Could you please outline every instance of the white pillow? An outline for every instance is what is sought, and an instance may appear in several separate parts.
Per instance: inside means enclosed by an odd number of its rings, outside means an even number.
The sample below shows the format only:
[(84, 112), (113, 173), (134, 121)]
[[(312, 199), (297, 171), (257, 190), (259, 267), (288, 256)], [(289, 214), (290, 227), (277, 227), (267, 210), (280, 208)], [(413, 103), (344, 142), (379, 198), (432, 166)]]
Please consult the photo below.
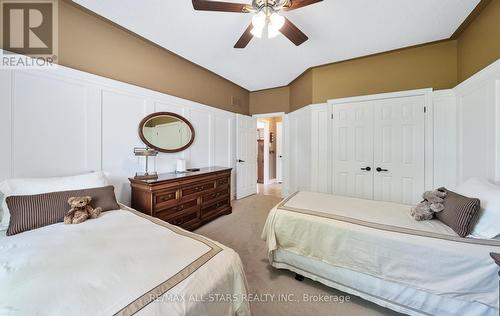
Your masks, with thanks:
[(490, 239), (500, 235), (500, 186), (493, 184), (486, 179), (476, 178), (471, 178), (458, 187), (456, 191), (458, 193), (471, 198), (476, 198), (480, 199), (481, 208), (479, 212), (479, 216), (470, 235), (467, 237)]
[(10, 221), (10, 214), (6, 202), (6, 198), (10, 196), (29, 195), (39, 194), (62, 191), (66, 191), (93, 188), (102, 187), (109, 185), (109, 182), (104, 172), (94, 172), (94, 173), (65, 177), (44, 178), (22, 179), (16, 179), (6, 180), (0, 183), (0, 198), (2, 211), (1, 216), (0, 230), (4, 230), (7, 229)]

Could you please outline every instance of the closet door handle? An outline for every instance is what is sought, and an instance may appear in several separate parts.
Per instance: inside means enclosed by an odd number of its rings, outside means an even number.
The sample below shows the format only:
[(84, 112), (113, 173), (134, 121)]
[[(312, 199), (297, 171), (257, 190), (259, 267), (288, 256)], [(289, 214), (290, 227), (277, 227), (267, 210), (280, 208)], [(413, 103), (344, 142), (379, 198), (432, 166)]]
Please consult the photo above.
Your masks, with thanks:
[(239, 163), (243, 163), (246, 161), (239, 159), (236, 161)]
[(390, 170), (380, 168), (379, 166), (376, 170), (378, 172), (386, 172)]
[(361, 168), (361, 170), (366, 171), (371, 171), (371, 167), (364, 167), (366, 168)]

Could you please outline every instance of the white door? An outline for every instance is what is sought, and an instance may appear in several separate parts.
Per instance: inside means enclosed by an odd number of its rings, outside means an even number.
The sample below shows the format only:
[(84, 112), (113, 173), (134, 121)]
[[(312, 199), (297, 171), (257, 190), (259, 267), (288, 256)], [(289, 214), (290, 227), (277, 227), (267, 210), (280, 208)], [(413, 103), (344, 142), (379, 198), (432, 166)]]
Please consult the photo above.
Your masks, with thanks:
[(415, 204), (421, 200), (421, 195), (425, 188), (424, 177), (425, 144), (424, 119), (424, 108), (426, 100), (424, 96), (409, 97), (388, 99), (373, 101), (374, 121), (374, 179), (374, 200), (389, 201), (406, 204)]
[(237, 194), (236, 192), (237, 200), (253, 194), (257, 193), (257, 119), (247, 116), (238, 114), (236, 115), (237, 149), (237, 166), (236, 170)]
[(283, 134), (283, 127), (282, 122), (277, 122), (276, 125), (276, 169), (277, 167), (276, 174), (277, 182), (282, 184), (283, 180), (283, 140), (282, 142)]
[(334, 158), (333, 167), (333, 193), (336, 194), (368, 199), (373, 199), (373, 110), (370, 102), (356, 102), (352, 103), (346, 103), (333, 106), (333, 154)]

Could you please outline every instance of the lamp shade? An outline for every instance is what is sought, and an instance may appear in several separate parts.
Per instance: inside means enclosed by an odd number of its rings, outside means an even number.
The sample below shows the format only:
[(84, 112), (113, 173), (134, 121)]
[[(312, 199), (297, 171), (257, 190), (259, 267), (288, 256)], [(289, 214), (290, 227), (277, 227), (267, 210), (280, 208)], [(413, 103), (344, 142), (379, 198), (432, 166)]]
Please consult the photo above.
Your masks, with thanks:
[(266, 14), (262, 11), (257, 14), (253, 16), (252, 21), (252, 26), (259, 29), (261, 28), (263, 29), (266, 23)]
[(277, 30), (278, 31), (282, 28), (285, 23), (285, 18), (277, 13), (276, 12), (271, 14), (270, 19), (269, 27), (273, 27), (272, 28)]
[(254, 37), (261, 38), (263, 34), (264, 27), (253, 27), (253, 30), (252, 28), (251, 33)]

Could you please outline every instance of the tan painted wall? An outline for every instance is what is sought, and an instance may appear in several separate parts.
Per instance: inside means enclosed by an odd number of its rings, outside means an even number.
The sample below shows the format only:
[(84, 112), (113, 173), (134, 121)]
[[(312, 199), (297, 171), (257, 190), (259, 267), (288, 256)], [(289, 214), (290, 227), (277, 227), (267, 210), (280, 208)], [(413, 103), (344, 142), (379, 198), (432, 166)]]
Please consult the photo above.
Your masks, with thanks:
[[(249, 95), (248, 91), (213, 73), (112, 24), (84, 10), (65, 1), (60, 1), (59, 24), (59, 63), (65, 66), (143, 87), (226, 110), (245, 114), (249, 114)], [(231, 106), (233, 96), (241, 100), (241, 106)]]
[(312, 70), (308, 70), (290, 84), (290, 111), (294, 111), (306, 105), (313, 103), (313, 74)]
[(423, 88), (445, 89), (453, 87), (457, 84), (457, 41), (446, 41), (418, 47), (405, 49), (333, 64), (313, 69), (313, 103), (322, 103), (329, 99), (372, 94)]
[(268, 113), (283, 112), (288, 113), (289, 111), (290, 98), (289, 87), (282, 87), (280, 88), (270, 89), (253, 92), (250, 93), (249, 102), (249, 108), (251, 114), (263, 114)]
[(493, 0), (465, 30), (458, 38), (458, 70), (459, 82), (463, 81), (495, 61), (500, 58), (500, 0)]
[[(307, 71), (289, 85), (290, 101), (289, 111), (285, 110), (286, 106), (283, 102), (279, 102), (284, 112), (294, 111), (306, 105), (325, 102), (329, 99), (423, 88), (446, 89), (456, 86), (458, 82), (457, 65), (457, 41), (444, 41), (375, 55), (313, 68)], [(260, 92), (259, 99), (269, 103), (283, 90), (271, 89)], [(265, 113), (255, 106), (251, 96), (250, 114)], [(255, 111), (256, 107), (260, 111)]]

